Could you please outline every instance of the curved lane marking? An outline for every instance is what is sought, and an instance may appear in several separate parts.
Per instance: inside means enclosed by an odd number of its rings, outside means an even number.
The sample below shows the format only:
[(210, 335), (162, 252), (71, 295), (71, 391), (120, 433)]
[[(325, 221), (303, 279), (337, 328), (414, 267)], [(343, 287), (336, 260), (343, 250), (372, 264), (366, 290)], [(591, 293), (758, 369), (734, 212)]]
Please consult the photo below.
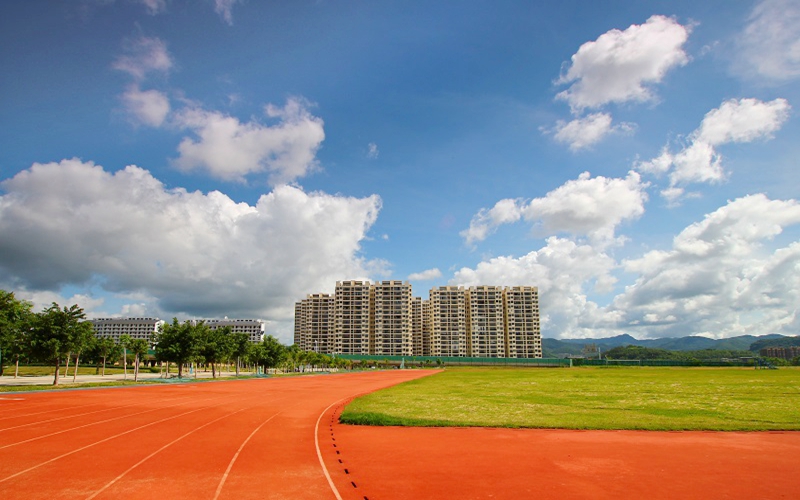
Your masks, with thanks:
[(318, 459), (331, 489), (337, 500), (342, 500), (342, 498), (332, 479), (324, 462), (320, 451), (318, 435), (319, 424), (323, 415), (329, 411), (332, 407), (349, 398), (345, 397), (333, 403), (320, 413), (315, 426), (315, 443)]

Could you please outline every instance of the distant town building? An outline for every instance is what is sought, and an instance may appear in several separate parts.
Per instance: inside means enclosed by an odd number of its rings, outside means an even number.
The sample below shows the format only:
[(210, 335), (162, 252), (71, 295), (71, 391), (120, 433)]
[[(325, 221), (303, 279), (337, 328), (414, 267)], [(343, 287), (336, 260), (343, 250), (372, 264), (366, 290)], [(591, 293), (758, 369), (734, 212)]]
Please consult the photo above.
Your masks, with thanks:
[(155, 334), (159, 332), (161, 326), (165, 322), (157, 318), (143, 317), (141, 318), (101, 318), (88, 320), (93, 324), (96, 337), (108, 337), (118, 342), (123, 335), (127, 335), (134, 339), (143, 339), (149, 342)]
[(263, 341), (265, 334), (265, 321), (258, 319), (233, 319), (226, 318), (222, 319), (207, 319), (202, 321), (213, 330), (225, 327), (230, 327), (232, 333), (244, 333), (248, 335), (250, 343), (259, 343)]
[(792, 360), (796, 357), (800, 356), (800, 346), (787, 346), (783, 347), (768, 347), (760, 350), (760, 356), (779, 358), (788, 360)]
[(538, 288), (530, 286), (505, 287), (486, 285), (469, 287), (449, 286), (434, 287), (430, 291), (430, 298), (426, 300), (413, 296), (410, 283), (401, 281), (343, 281), (337, 282), (334, 294), (311, 294), (295, 304), (294, 342), (300, 349), (329, 354), (359, 354), (363, 355), (537, 358), (542, 357)]

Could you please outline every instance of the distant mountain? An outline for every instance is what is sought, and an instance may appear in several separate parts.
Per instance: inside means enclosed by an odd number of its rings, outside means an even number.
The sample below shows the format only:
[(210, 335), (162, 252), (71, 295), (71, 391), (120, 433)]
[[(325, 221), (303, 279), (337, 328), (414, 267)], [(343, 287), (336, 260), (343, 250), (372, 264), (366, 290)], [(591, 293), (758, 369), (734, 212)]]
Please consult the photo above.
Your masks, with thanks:
[(709, 349), (726, 350), (750, 350), (751, 345), (758, 342), (754, 347), (758, 347), (766, 343), (771, 344), (787, 339), (800, 338), (796, 337), (788, 337), (777, 334), (770, 334), (758, 336), (746, 335), (717, 340), (698, 336), (652, 339), (639, 339), (627, 334), (623, 334), (614, 337), (591, 339), (555, 339), (543, 338), (543, 349), (545, 357), (561, 357), (565, 355), (581, 355), (586, 344), (596, 344), (602, 351), (621, 346), (632, 345), (676, 351), (689, 351)]

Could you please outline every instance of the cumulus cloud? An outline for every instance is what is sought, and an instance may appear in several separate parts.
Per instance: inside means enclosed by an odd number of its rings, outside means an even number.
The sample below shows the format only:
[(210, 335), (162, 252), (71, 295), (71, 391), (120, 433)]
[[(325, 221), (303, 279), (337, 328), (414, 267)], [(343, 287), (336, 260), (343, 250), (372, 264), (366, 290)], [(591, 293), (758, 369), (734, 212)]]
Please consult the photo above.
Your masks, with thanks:
[(607, 244), (613, 241), (616, 228), (622, 222), (640, 217), (644, 212), (644, 204), (647, 199), (646, 189), (647, 184), (642, 182), (638, 173), (631, 171), (626, 178), (608, 178), (600, 176), (594, 178), (586, 171), (576, 180), (571, 180), (542, 197), (527, 201), (516, 199), (501, 200), (490, 210), (483, 209), (474, 216), (468, 228), (460, 233), (468, 245), (484, 239), (500, 225), (516, 222), (522, 218), (543, 228), (546, 234), (567, 233), (590, 238), (595, 244)]
[(483, 208), (472, 218), (469, 228), (460, 232), (460, 235), (464, 238), (467, 245), (472, 245), (478, 241), (482, 241), (495, 231), (499, 225), (517, 222), (521, 217), (523, 200), (517, 199), (504, 199), (497, 202), (494, 207), (488, 210)]
[[(774, 240), (792, 226), (800, 225), (800, 204), (795, 200), (771, 200), (761, 193), (734, 200), (687, 227), (675, 237), (670, 249), (649, 251), (638, 257), (625, 260), (620, 264), (599, 246), (558, 237), (548, 238), (544, 247), (520, 257), (505, 256), (488, 259), (471, 268), (463, 268), (456, 272), (450, 283), (465, 286), (490, 283), (505, 285), (539, 285), (544, 335), (555, 337), (598, 337), (630, 333), (640, 337), (665, 337), (697, 334), (719, 338), (737, 335), (774, 333), (795, 334), (800, 321), (800, 241), (793, 241), (782, 247), (770, 248)], [(588, 297), (591, 292), (610, 293), (617, 283), (615, 273), (622, 269), (634, 277), (632, 284), (616, 295), (608, 306), (602, 307)]]
[(472, 286), (490, 283), (502, 286), (531, 285), (539, 287), (543, 335), (548, 336), (603, 336), (617, 325), (595, 304), (587, 299), (587, 292), (591, 289), (602, 292), (608, 292), (616, 281), (611, 273), (616, 265), (614, 259), (588, 244), (580, 244), (566, 238), (550, 237), (543, 248), (518, 258), (507, 256), (498, 257), (479, 263), (474, 269), (465, 267), (456, 272), (450, 283), (456, 285)]
[(363, 259), (359, 248), (377, 217), (382, 202), (378, 196), (356, 198), (306, 192), (296, 187), (283, 185), (260, 197), (256, 204), (237, 203), (221, 192), (188, 192), (182, 189), (168, 189), (147, 171), (132, 165), (112, 174), (95, 164), (74, 159), (58, 163), (36, 164), (0, 184), (5, 193), (0, 199), (0, 234), (14, 236), (0, 239), (0, 283), (30, 290), (55, 290), (67, 285), (97, 286), (111, 293), (138, 292), (158, 298), (158, 307), (167, 313), (200, 316), (226, 315), (291, 320), (294, 302), (311, 290), (327, 290), (338, 280), (356, 276), (369, 276), (384, 264)]
[(129, 74), (138, 81), (143, 80), (148, 73), (155, 72), (165, 73), (169, 71), (173, 64), (172, 60), (163, 41), (156, 37), (146, 37), (142, 36), (133, 40), (126, 40), (123, 47), (125, 54), (119, 57), (113, 64), (114, 68)]
[(615, 132), (627, 133), (634, 129), (632, 125), (626, 123), (614, 126), (612, 126), (612, 118), (610, 114), (606, 113), (594, 113), (581, 118), (577, 118), (568, 122), (561, 120), (558, 121), (553, 131), (555, 140), (560, 143), (567, 144), (572, 151), (577, 151), (581, 149), (586, 149), (599, 142), (608, 135)]
[(291, 182), (317, 168), (315, 156), (325, 136), (322, 119), (314, 116), (307, 110), (307, 103), (300, 98), (290, 98), (282, 109), (269, 104), (265, 109), (266, 116), (278, 121), (272, 126), (253, 121), (242, 123), (237, 118), (217, 112), (194, 108), (185, 109), (175, 115), (175, 126), (193, 131), (195, 137), (185, 137), (178, 146), (179, 157), (174, 160), (174, 164), (183, 171), (202, 170), (215, 177), (226, 180), (243, 181), (248, 174), (266, 172), (273, 185)]
[(214, 0), (214, 4), (215, 12), (229, 25), (233, 25), (233, 21), (232, 12), (233, 6), (240, 0)]
[(620, 328), (630, 327), (645, 332), (649, 336), (700, 334), (721, 337), (751, 333), (793, 333), (791, 325), (797, 318), (800, 301), (800, 241), (770, 252), (764, 245), (792, 225), (800, 224), (800, 205), (796, 201), (771, 200), (761, 194), (736, 199), (683, 230), (674, 240), (672, 250), (653, 250), (638, 258), (623, 262), (625, 270), (638, 275), (634, 285), (615, 298), (610, 308), (621, 316)]
[(441, 271), (437, 268), (431, 269), (416, 273), (413, 273), (408, 276), (408, 281), (424, 281), (436, 279), (441, 277), (442, 275)]
[(135, 123), (143, 124), (154, 127), (158, 127), (162, 125), (166, 119), (170, 111), (170, 105), (169, 100), (166, 95), (156, 90), (147, 90), (143, 91), (136, 85), (131, 85), (122, 96), (122, 100), (126, 110)]
[(651, 17), (643, 25), (632, 25), (624, 31), (614, 29), (607, 32), (594, 41), (584, 43), (571, 58), (571, 63), (556, 83), (561, 85), (571, 84), (569, 88), (559, 93), (556, 98), (566, 101), (574, 111), (590, 108), (597, 108), (606, 104), (633, 101), (641, 102), (650, 100), (654, 97), (650, 86), (661, 81), (671, 68), (684, 65), (688, 62), (688, 57), (682, 48), (688, 37), (690, 29), (667, 17), (656, 15)]
[(721, 181), (725, 176), (721, 155), (716, 151), (716, 147), (729, 143), (740, 143), (771, 138), (776, 131), (780, 129), (789, 116), (790, 104), (784, 99), (778, 99), (768, 102), (763, 102), (756, 99), (732, 99), (724, 102), (719, 108), (709, 111), (705, 116), (699, 128), (689, 135), (689, 144), (677, 153), (672, 153), (665, 147), (659, 156), (651, 160), (638, 163), (636, 167), (639, 171), (659, 175), (669, 173), (670, 186), (661, 192), (669, 201), (674, 201), (684, 194), (684, 187), (691, 183), (711, 183)]
[(741, 58), (737, 59), (740, 73), (751, 78), (765, 79), (776, 82), (785, 82), (800, 76), (800, 18), (800, 4), (792, 0), (763, 0), (754, 7), (744, 31), (738, 41)]

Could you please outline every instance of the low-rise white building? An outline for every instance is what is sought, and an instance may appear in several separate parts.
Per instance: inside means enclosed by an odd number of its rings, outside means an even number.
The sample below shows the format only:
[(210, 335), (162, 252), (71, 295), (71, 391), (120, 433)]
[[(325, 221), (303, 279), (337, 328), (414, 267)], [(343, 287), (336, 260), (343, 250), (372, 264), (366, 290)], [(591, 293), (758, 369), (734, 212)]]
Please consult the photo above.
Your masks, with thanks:
[(164, 322), (157, 318), (144, 317), (146, 318), (101, 318), (89, 320), (93, 325), (96, 337), (109, 337), (118, 342), (123, 335), (128, 335), (133, 339), (143, 339), (150, 342), (153, 335), (157, 333)]

